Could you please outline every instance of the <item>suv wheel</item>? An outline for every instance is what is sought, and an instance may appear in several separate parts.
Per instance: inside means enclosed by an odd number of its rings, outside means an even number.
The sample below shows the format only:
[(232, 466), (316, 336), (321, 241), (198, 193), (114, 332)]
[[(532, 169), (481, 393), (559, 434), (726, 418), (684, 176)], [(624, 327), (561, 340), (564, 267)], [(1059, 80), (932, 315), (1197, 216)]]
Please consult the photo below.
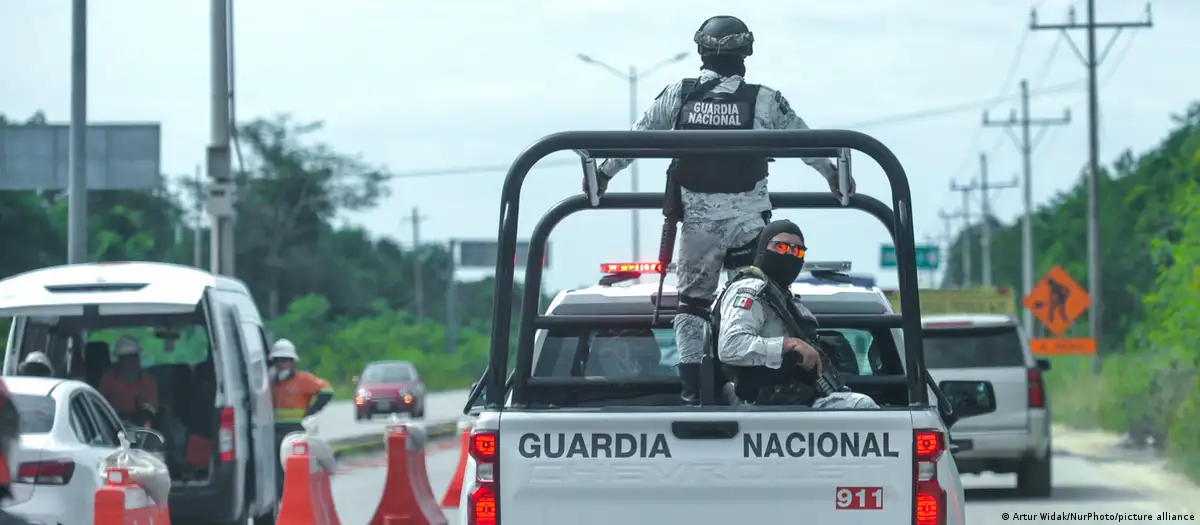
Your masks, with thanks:
[(1017, 473), (1017, 490), (1023, 497), (1042, 499), (1050, 497), (1052, 489), (1052, 480), (1051, 471), (1052, 467), (1051, 454), (1047, 454), (1045, 457), (1028, 459), (1023, 461)]

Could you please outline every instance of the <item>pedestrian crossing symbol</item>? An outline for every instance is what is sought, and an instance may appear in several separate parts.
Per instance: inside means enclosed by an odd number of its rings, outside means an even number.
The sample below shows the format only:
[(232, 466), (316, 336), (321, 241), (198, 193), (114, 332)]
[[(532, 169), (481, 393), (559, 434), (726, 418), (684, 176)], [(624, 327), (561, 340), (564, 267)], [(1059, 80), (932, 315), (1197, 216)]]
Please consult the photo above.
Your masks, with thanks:
[(1060, 266), (1054, 265), (1023, 300), (1022, 304), (1027, 308), (1056, 336), (1061, 336), (1090, 306), (1091, 299), (1087, 292), (1068, 274)]

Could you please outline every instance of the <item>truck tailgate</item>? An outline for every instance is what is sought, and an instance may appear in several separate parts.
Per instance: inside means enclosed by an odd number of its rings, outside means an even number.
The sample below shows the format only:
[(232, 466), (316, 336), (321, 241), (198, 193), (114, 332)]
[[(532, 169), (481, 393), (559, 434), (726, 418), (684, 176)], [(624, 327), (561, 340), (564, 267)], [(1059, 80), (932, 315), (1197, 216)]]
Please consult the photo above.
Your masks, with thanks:
[(505, 411), (500, 415), (498, 500), (501, 523), (525, 525), (557, 523), (630, 525), (675, 523), (731, 525), (744, 522), (748, 515), (762, 523), (855, 523), (911, 523), (913, 510), (913, 422), (908, 410), (768, 412), (638, 412), (613, 410), (578, 412), (557, 410), (552, 413)]

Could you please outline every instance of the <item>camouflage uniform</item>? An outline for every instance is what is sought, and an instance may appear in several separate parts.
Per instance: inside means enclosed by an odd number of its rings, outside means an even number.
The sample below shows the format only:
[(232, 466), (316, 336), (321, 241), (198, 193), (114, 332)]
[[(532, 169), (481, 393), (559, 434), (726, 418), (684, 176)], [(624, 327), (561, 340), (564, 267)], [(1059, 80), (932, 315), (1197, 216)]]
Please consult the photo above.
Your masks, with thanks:
[[(682, 189), (683, 217), (676, 260), (679, 295), (705, 299), (710, 304), (716, 291), (726, 252), (752, 243), (765, 223), (764, 213), (772, 210), (765, 178), (748, 192), (723, 194), (697, 193)], [(761, 85), (755, 107), (754, 129), (808, 129), (807, 124), (793, 110), (780, 92)], [(672, 130), (681, 110), (683, 81), (665, 88), (631, 129), (636, 130)], [(711, 327), (705, 319), (692, 315), (682, 314), (674, 318), (680, 364), (700, 363)], [(711, 91), (715, 93), (734, 93), (744, 80), (741, 76), (724, 77), (710, 70), (703, 70), (697, 80), (702, 83), (719, 78), (723, 81)], [(632, 163), (632, 159), (608, 159), (598, 168), (603, 177), (610, 178)], [(833, 164), (826, 159), (804, 159), (807, 163), (828, 180), (835, 180), (837, 173)]]
[[(779, 370), (783, 361), (783, 341), (788, 335), (787, 324), (772, 310), (764, 306), (760, 297), (768, 283), (761, 279), (749, 277), (731, 283), (729, 288), (722, 296), (722, 302), (715, 307), (719, 309), (720, 324), (718, 332), (717, 352), (722, 364), (735, 367), (763, 367)], [(837, 392), (817, 399), (813, 404), (813, 408), (847, 409), (866, 408), (880, 408), (868, 395), (851, 392)], [(796, 298), (795, 304), (801, 315), (816, 323), (815, 316)]]

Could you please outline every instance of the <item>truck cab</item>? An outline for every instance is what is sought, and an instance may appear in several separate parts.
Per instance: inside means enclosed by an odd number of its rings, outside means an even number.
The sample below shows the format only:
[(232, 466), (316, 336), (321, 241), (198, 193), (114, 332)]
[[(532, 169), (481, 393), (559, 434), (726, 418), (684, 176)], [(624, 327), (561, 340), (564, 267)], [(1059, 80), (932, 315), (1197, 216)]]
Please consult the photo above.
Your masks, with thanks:
[[(852, 132), (804, 131), (674, 132), (569, 132), (548, 136), (526, 150), (509, 173), (502, 199), (491, 356), (487, 371), (471, 395), (481, 405), (470, 437), (461, 516), (467, 524), (594, 523), (731, 523), (751, 518), (762, 521), (862, 522), (930, 525), (963, 524), (963, 495), (948, 436), (955, 412), (923, 366), (910, 197), (902, 169), (881, 143)], [(881, 409), (828, 410), (802, 406), (764, 406), (737, 402), (717, 380), (701, 385), (700, 406), (682, 405), (671, 321), (674, 311), (674, 290), (661, 284), (616, 286), (614, 278), (592, 288), (562, 292), (543, 310), (540, 303), (541, 267), (525, 267), (525, 293), (518, 303), (512, 296), (516, 245), (516, 203), (526, 171), (543, 155), (570, 148), (581, 155), (586, 180), (594, 181), (594, 156), (674, 156), (697, 148), (769, 151), (772, 156), (835, 156), (848, 174), (849, 150), (808, 147), (840, 141), (878, 158), (892, 181), (894, 208), (860, 194), (841, 203), (830, 194), (772, 193), (777, 208), (851, 208), (869, 212), (886, 225), (896, 241), (905, 315), (896, 315), (880, 290), (845, 284), (796, 283), (792, 288), (820, 321), (822, 335), (846, 339), (851, 355), (843, 375), (849, 388), (873, 397)], [(663, 206), (662, 194), (607, 194), (600, 198), (593, 192), (564, 200), (546, 213), (534, 229), (525, 260), (540, 260), (552, 228), (569, 214), (589, 209), (653, 209)], [(612, 266), (665, 274), (666, 261)], [(514, 306), (521, 311), (515, 346), (510, 345)], [(713, 368), (711, 348), (706, 366)]]

